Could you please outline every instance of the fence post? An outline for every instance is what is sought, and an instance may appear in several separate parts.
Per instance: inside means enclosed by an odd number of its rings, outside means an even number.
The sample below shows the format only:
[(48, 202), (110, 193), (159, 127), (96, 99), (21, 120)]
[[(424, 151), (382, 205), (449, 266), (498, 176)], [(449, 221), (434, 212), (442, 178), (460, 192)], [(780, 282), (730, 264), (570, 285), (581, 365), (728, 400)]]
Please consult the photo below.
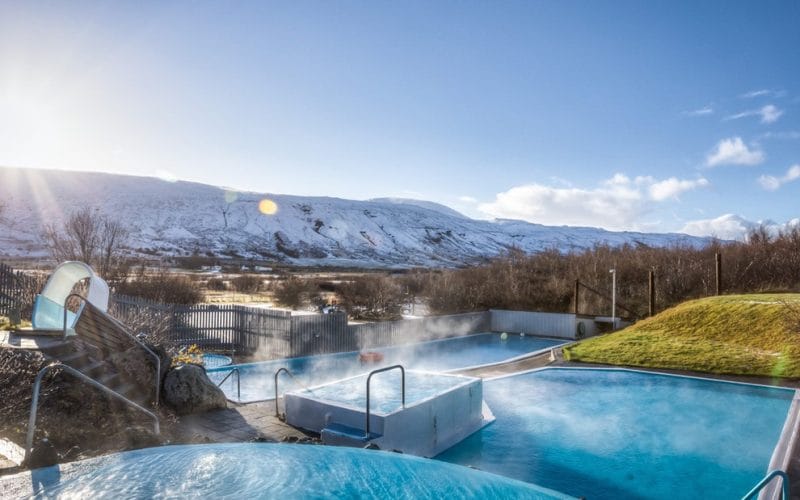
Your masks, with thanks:
[(574, 285), (574, 295), (573, 293), (574, 300), (574, 304), (573, 313), (577, 316), (579, 313), (579, 289), (580, 283), (578, 279), (576, 279)]
[(655, 309), (655, 280), (654, 271), (650, 269), (648, 276), (648, 295), (649, 299), (648, 306), (648, 316), (653, 316)]
[(720, 253), (715, 253), (715, 269), (716, 273), (715, 288), (715, 293), (718, 297), (721, 293), (722, 271), (722, 258)]
[(240, 348), (249, 351), (251, 346), (244, 344), (247, 342), (249, 335), (245, 333), (245, 325), (246, 319), (244, 306), (239, 306), (237, 309), (237, 326), (236, 345)]

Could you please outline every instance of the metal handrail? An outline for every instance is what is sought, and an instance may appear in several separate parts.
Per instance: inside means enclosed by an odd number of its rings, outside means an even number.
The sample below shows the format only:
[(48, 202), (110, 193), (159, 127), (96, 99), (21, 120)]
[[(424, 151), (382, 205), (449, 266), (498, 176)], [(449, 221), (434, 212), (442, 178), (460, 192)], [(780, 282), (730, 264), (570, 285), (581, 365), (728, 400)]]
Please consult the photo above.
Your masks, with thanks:
[(368, 438), (370, 434), (370, 384), (372, 376), (378, 373), (384, 372), (395, 369), (400, 369), (401, 373), (401, 398), (402, 406), (405, 407), (405, 370), (403, 366), (398, 364), (379, 369), (374, 370), (369, 373), (366, 384), (366, 418), (365, 433)]
[(230, 378), (236, 372), (237, 390), (237, 399), (241, 402), (240, 381), (240, 372), (239, 368), (232, 368), (230, 372), (217, 384), (219, 388), (228, 378)]
[(281, 372), (285, 372), (288, 375), (299, 384), (302, 385), (290, 371), (286, 367), (281, 367), (275, 372), (274, 377), (275, 402), (275, 416), (280, 418), (280, 415), (278, 403), (278, 377)]
[(42, 379), (47, 372), (54, 369), (59, 368), (103, 392), (122, 401), (146, 414), (154, 420), (154, 433), (160, 436), (160, 426), (158, 418), (154, 413), (146, 409), (117, 392), (99, 382), (71, 367), (59, 362), (55, 362), (43, 368), (38, 373), (33, 388), (33, 394), (26, 438), (26, 444), (24, 462), (29, 460), (32, 448), (38, 410), (39, 397)]
[(748, 500), (753, 498), (775, 478), (779, 476), (782, 480), (782, 500), (788, 500), (790, 497), (790, 487), (788, 475), (783, 470), (773, 470), (766, 476), (752, 489), (742, 497), (742, 500)]
[[(111, 316), (107, 315), (109, 320), (119, 325), (122, 332), (137, 345), (146, 351), (154, 359), (156, 371), (155, 378), (155, 397), (154, 406), (158, 407), (160, 402), (161, 368), (161, 360), (159, 356), (142, 342), (126, 330), (128, 329), (120, 322)], [(64, 328), (63, 339), (66, 339), (67, 333), (67, 329), (66, 325), (67, 321), (67, 302), (73, 297), (77, 297), (84, 302), (89, 303), (87, 299), (81, 295), (76, 293), (72, 293), (65, 298), (64, 312)]]

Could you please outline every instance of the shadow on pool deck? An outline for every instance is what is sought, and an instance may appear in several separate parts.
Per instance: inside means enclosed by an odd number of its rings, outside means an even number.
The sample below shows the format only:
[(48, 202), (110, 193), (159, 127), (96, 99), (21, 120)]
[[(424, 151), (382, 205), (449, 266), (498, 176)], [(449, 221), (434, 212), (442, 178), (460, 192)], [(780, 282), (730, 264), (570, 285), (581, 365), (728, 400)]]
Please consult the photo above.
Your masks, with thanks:
[(275, 409), (274, 402), (265, 402), (240, 405), (225, 409), (212, 411), (203, 414), (186, 416), (181, 418), (177, 425), (179, 429), (177, 434), (181, 440), (188, 442), (204, 441), (209, 442), (244, 442), (257, 440), (262, 441), (300, 441), (313, 440), (314, 436), (303, 432), (279, 420), (274, 414)]

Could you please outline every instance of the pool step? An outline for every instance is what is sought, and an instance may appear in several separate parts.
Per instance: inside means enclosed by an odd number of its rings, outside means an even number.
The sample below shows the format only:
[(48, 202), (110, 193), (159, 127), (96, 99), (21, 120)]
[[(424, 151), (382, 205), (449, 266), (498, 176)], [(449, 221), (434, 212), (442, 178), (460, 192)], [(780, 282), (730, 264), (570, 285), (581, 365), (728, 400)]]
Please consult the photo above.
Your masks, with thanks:
[(369, 444), (373, 440), (383, 436), (380, 434), (371, 433), (368, 437), (365, 433), (364, 429), (360, 429), (336, 423), (332, 423), (322, 430), (320, 434), (322, 442), (327, 445), (354, 447), (363, 447)]

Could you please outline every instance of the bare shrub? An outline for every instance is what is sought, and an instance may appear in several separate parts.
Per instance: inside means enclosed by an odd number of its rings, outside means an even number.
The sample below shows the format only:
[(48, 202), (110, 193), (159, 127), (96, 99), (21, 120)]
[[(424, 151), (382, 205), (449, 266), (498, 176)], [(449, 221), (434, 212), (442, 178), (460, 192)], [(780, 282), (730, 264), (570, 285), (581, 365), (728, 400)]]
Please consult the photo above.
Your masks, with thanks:
[(403, 289), (397, 281), (387, 276), (363, 276), (342, 284), (336, 289), (342, 305), (353, 319), (382, 320), (395, 320), (401, 317), (402, 305), (404, 301)]
[(420, 294), (425, 297), (431, 310), (437, 313), (450, 313), (499, 308), (564, 312), (572, 310), (574, 283), (578, 280), (598, 291), (599, 295), (581, 287), (579, 311), (588, 314), (610, 314), (611, 280), (608, 270), (615, 269), (617, 274), (617, 300), (633, 312), (630, 316), (644, 316), (648, 309), (648, 272), (654, 271), (656, 310), (663, 309), (688, 299), (715, 294), (715, 253), (722, 254), (722, 293), (747, 293), (771, 291), (791, 291), (800, 289), (800, 227), (793, 227), (774, 235), (763, 228), (756, 229), (742, 242), (713, 241), (702, 249), (681, 243), (665, 247), (651, 247), (640, 244), (630, 244), (614, 247), (602, 244), (584, 251), (564, 252), (550, 250), (530, 255), (515, 250), (484, 265), (457, 270), (429, 271), (422, 280), (425, 284)]
[(309, 286), (307, 282), (296, 277), (291, 276), (285, 280), (276, 284), (274, 288), (274, 298), (282, 306), (293, 309), (297, 309), (307, 301), (308, 291)]
[(203, 301), (204, 297), (197, 283), (184, 276), (162, 270), (152, 274), (147, 273), (141, 270), (131, 279), (118, 283), (115, 288), (115, 292), (120, 294), (137, 297), (156, 302), (171, 304), (191, 305)]
[(231, 286), (235, 291), (243, 293), (255, 293), (261, 290), (262, 284), (262, 279), (254, 275), (246, 274), (234, 278), (231, 282)]
[(224, 291), (228, 289), (228, 286), (226, 282), (220, 278), (211, 278), (206, 281), (206, 286), (208, 290), (219, 291)]
[(170, 331), (173, 314), (172, 310), (166, 306), (162, 308), (142, 306), (133, 306), (123, 307), (113, 300), (109, 313), (118, 319), (135, 334), (143, 336), (149, 344), (163, 347), (170, 352), (175, 350), (176, 345), (170, 338)]
[(46, 226), (44, 237), (52, 257), (59, 262), (70, 260), (78, 260), (89, 264), (104, 278), (109, 281), (115, 281), (126, 275), (127, 269), (123, 255), (123, 249), (129, 237), (129, 231), (119, 222), (111, 219), (90, 208), (86, 207), (72, 213), (66, 221), (64, 228), (58, 228), (53, 225)]

